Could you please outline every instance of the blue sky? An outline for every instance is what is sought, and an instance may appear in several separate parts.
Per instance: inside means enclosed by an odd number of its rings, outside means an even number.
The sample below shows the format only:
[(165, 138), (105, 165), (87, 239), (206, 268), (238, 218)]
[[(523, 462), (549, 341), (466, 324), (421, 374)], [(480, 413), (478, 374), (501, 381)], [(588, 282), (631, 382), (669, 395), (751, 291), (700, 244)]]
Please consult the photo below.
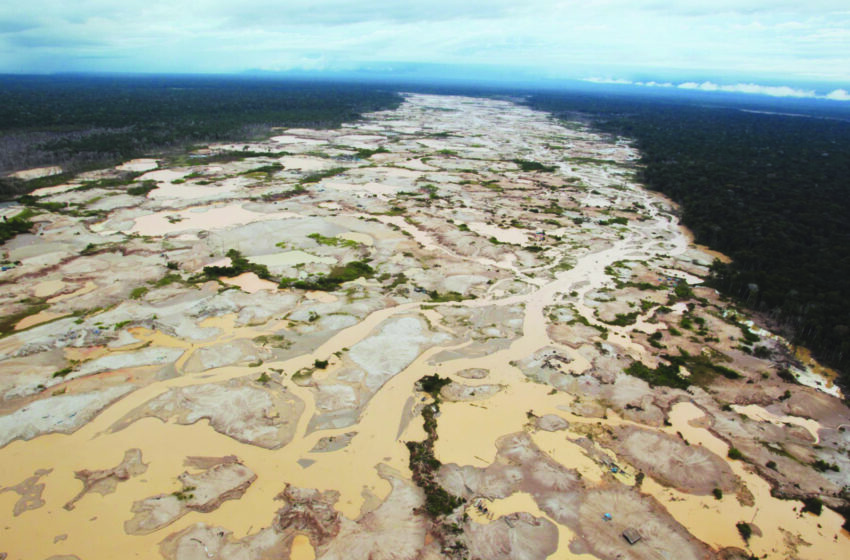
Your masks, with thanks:
[(846, 0), (675, 0), (512, 0), (255, 0), (244, 2), (229, 0), (21, 0), (0, 5), (0, 72), (27, 73), (70, 71), (228, 73), (248, 70), (333, 72), (358, 70), (415, 72), (416, 65), (457, 65), (489, 69), (511, 68), (533, 78), (617, 80), (661, 84), (734, 85), (738, 84), (786, 86), (805, 93), (811, 90), (797, 84), (825, 83), (850, 90), (850, 2)]

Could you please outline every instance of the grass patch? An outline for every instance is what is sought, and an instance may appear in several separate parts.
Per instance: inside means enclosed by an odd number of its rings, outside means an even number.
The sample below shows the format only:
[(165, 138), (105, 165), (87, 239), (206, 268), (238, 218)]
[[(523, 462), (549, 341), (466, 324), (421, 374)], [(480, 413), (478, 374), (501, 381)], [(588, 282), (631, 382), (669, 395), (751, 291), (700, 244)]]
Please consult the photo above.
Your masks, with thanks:
[(334, 237), (327, 237), (317, 233), (313, 233), (306, 236), (314, 240), (321, 245), (340, 247), (345, 247), (354, 248), (359, 246), (360, 244), (355, 241), (351, 240)]
[(141, 286), (133, 289), (130, 293), (129, 298), (135, 300), (139, 299), (149, 292), (149, 288), (145, 286)]

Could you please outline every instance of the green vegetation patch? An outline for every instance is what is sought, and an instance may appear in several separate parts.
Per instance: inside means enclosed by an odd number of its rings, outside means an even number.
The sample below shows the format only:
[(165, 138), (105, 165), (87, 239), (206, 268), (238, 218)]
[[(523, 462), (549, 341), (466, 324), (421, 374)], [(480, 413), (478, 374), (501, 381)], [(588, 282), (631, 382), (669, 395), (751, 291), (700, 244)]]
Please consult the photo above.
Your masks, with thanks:
[(752, 530), (751, 526), (747, 523), (743, 521), (736, 523), (736, 526), (741, 536), (745, 542), (748, 542), (752, 535)]
[(427, 292), (428, 295), (433, 302), (458, 302), (470, 299), (476, 299), (476, 296), (472, 295), (465, 296), (459, 292), (453, 291), (443, 293), (439, 293), (435, 289)]
[(37, 197), (30, 194), (26, 194), (17, 198), (18, 202), (32, 208), (36, 208), (53, 212), (57, 212), (68, 207), (68, 203), (44, 201), (42, 197)]
[(459, 533), (458, 527), (444, 519), (465, 503), (465, 499), (447, 492), (436, 479), (436, 474), (442, 464), (435, 456), (434, 445), (437, 439), (437, 418), (439, 411), (439, 389), (450, 381), (435, 375), (420, 378), (418, 385), (435, 397), (435, 402), (422, 408), (423, 424), (427, 437), (423, 442), (405, 442), (409, 452), (409, 465), (414, 483), (423, 490), (425, 497), (424, 512), (438, 524), (440, 530), (436, 534), (444, 548), (448, 548), (458, 553), (458, 558), (463, 558), (466, 548), (462, 541), (450, 537)]
[(274, 334), (270, 335), (261, 335), (254, 338), (252, 342), (265, 346), (269, 346), (275, 348), (287, 348), (292, 344), (283, 335)]
[[(742, 377), (735, 371), (713, 362), (707, 355), (691, 355), (679, 348), (680, 356), (664, 355), (660, 356), (669, 363), (660, 365), (653, 369), (638, 361), (634, 362), (624, 370), (628, 374), (643, 379), (653, 386), (667, 386), (675, 388), (685, 389), (692, 384), (702, 385), (708, 383), (718, 374), (729, 379), (738, 379)], [(686, 378), (679, 376), (679, 370), (682, 366), (690, 372), (690, 376)]]
[(34, 224), (29, 220), (34, 214), (33, 210), (26, 209), (11, 218), (0, 221), (0, 244), (13, 238), (17, 235), (23, 233), (28, 233)]
[(369, 159), (374, 155), (380, 153), (389, 153), (389, 150), (383, 147), (379, 147), (375, 149), (357, 149), (356, 156), (359, 159)]
[(346, 168), (342, 167), (336, 167), (326, 170), (318, 171), (307, 175), (301, 179), (301, 184), (315, 183), (327, 178), (335, 176), (346, 171)]
[(604, 226), (611, 225), (628, 225), (629, 221), (626, 217), (614, 217), (606, 220), (599, 221), (599, 224)]
[(130, 299), (134, 299), (133, 300), (142, 298), (146, 294), (149, 292), (149, 288), (145, 286), (140, 286), (132, 289), (129, 295)]
[(257, 264), (249, 262), (237, 249), (230, 249), (226, 255), (231, 261), (230, 266), (208, 266), (204, 267), (203, 272), (193, 277), (190, 281), (199, 282), (211, 280), (216, 280), (220, 277), (224, 277), (231, 278), (247, 272), (252, 272), (260, 278), (270, 280), (272, 277), (266, 265)]
[(432, 396), (436, 401), (439, 397), (439, 393), (443, 387), (451, 383), (451, 379), (441, 377), (437, 374), (432, 374), (434, 375), (425, 376), (419, 379), (417, 383), (418, 388)]
[(289, 278), (285, 278), (280, 281), (280, 288), (293, 288), (306, 290), (325, 291), (333, 291), (339, 288), (341, 284), (355, 280), (359, 278), (370, 278), (374, 276), (375, 271), (366, 261), (352, 261), (342, 266), (334, 267), (327, 275), (315, 277), (305, 280), (300, 280)]
[(176, 497), (178, 501), (187, 501), (194, 498), (194, 494), (190, 493), (197, 488), (193, 486), (187, 486), (182, 489), (183, 490), (172, 492), (172, 495)]
[(681, 389), (686, 389), (690, 386), (690, 382), (679, 375), (679, 369), (677, 365), (669, 364), (661, 364), (653, 369), (637, 360), (625, 369), (625, 373), (644, 380), (652, 386), (664, 386)]
[(126, 190), (127, 194), (137, 196), (145, 196), (151, 191), (158, 187), (156, 181), (152, 180), (145, 180), (138, 184), (130, 187)]
[(34, 315), (50, 307), (50, 305), (43, 300), (38, 298), (32, 298), (25, 301), (26, 306), (23, 310), (1, 317), (0, 318), (0, 337), (8, 336), (14, 332), (15, 325), (23, 319), (29, 316)]
[(70, 367), (66, 367), (55, 372), (52, 375), (53, 378), (63, 378), (72, 372), (74, 370)]
[(307, 236), (321, 245), (340, 247), (345, 247), (354, 248), (359, 246), (360, 244), (355, 241), (336, 237), (329, 237), (316, 233), (312, 233)]
[(268, 176), (272, 175), (284, 169), (283, 165), (277, 162), (265, 165), (242, 172), (241, 175), (264, 174)]
[(523, 172), (532, 172), (536, 171), (545, 172), (553, 172), (558, 168), (555, 166), (549, 166), (542, 164), (538, 162), (521, 159), (513, 159), (513, 163), (517, 164)]
[(641, 313), (637, 311), (626, 313), (618, 313), (613, 320), (607, 321), (600, 319), (607, 324), (614, 326), (626, 326), (634, 324)]
[(824, 472), (828, 471), (839, 472), (840, 468), (836, 464), (832, 464), (825, 461), (821, 459), (818, 459), (811, 464), (814, 469), (820, 472)]
[(809, 512), (817, 516), (820, 516), (822, 512), (823, 504), (822, 500), (815, 496), (807, 497), (802, 500), (804, 505), (801, 511), (804, 512)]
[(726, 455), (731, 459), (736, 460), (744, 460), (744, 456), (741, 451), (734, 447), (730, 447)]

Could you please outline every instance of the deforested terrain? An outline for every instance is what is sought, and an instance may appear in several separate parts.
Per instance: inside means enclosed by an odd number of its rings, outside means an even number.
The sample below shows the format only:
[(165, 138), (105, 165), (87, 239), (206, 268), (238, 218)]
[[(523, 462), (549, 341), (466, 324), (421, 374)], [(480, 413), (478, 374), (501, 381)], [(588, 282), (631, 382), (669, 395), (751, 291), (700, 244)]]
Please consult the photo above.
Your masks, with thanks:
[(4, 208), (0, 357), (0, 554), (10, 558), (210, 558), (539, 559), (548, 558), (841, 558), (850, 543), (840, 511), (849, 508), (850, 413), (830, 372), (702, 283), (719, 254), (693, 243), (672, 202), (637, 182), (639, 154), (628, 138), (606, 135), (507, 100), (405, 93), (402, 104), (329, 129), (280, 128), (270, 140), (206, 144), (184, 155), (130, 160), (114, 168), (80, 173)]

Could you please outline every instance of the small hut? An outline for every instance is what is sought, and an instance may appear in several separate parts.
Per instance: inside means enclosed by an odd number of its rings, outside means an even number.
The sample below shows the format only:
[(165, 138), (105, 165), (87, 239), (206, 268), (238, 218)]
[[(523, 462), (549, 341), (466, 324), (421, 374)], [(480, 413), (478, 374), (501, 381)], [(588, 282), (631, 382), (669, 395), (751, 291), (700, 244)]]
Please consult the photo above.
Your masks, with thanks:
[(621, 534), (627, 541), (631, 545), (636, 544), (642, 538), (639, 532), (633, 528), (628, 528)]

